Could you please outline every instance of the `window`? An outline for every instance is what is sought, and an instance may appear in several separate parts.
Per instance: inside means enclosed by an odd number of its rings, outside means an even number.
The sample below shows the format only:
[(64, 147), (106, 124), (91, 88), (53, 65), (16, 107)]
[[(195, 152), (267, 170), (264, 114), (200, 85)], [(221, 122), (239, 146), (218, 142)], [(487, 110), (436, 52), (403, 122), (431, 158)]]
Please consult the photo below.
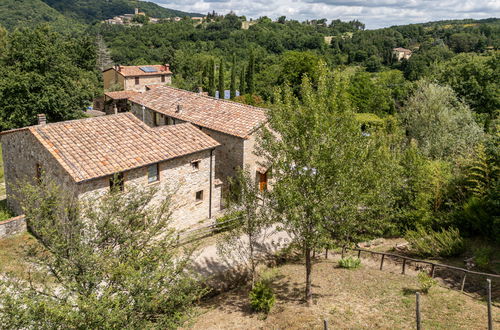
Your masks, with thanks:
[(192, 161), (191, 164), (193, 170), (198, 170), (200, 165), (200, 161), (198, 160), (194, 161)]
[(174, 119), (170, 117), (166, 116), (165, 119), (165, 125), (174, 125), (175, 123)]
[(36, 173), (35, 175), (36, 181), (38, 184), (41, 183), (42, 177), (42, 172), (43, 172), (41, 164), (37, 163), (36, 166)]
[(139, 85), (140, 83), (140, 78), (139, 77), (135, 77), (135, 85)]
[(159, 181), (159, 163), (151, 165), (148, 168), (148, 183), (151, 183)]
[(201, 191), (196, 192), (196, 200), (197, 202), (202, 201), (203, 201), (203, 190)]
[(124, 190), (124, 174), (122, 173), (117, 173), (111, 177), (110, 180), (110, 191), (113, 192), (123, 192)]
[(161, 78), (161, 82), (164, 83), (165, 81), (165, 75), (162, 75)]

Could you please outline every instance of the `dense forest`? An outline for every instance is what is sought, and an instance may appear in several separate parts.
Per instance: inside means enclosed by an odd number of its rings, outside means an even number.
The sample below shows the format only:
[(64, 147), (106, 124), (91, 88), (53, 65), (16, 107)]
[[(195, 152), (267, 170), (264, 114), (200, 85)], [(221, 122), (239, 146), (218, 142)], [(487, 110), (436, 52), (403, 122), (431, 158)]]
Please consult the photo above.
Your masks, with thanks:
[[(369, 30), (359, 21), (344, 22), (337, 20), (329, 22), (323, 19), (300, 22), (281, 17), (276, 21), (263, 17), (253, 22), (248, 29), (242, 29), (243, 17), (210, 13), (201, 25), (187, 18), (177, 22), (170, 21), (133, 27), (102, 24), (84, 25), (70, 35), (56, 25), (17, 29), (10, 32), (0, 28), (0, 74), (5, 78), (0, 81), (0, 126), (2, 130), (33, 124), (37, 113), (46, 113), (50, 122), (81, 117), (93, 98), (103, 94), (99, 66), (105, 56), (111, 58), (108, 64), (136, 65), (169, 63), (174, 72), (173, 84), (177, 87), (194, 91), (200, 86), (215, 97), (217, 90), (230, 90), (233, 100), (273, 109), (277, 107), (281, 98), (280, 89), (290, 91), (298, 104), (303, 101), (304, 80), (313, 90), (323, 86), (325, 77), (332, 79), (332, 86), (340, 86), (332, 94), (340, 93), (345, 108), (354, 111), (363, 133), (368, 136), (383, 136), (386, 149), (391, 151), (392, 177), (396, 182), (391, 191), (394, 201), (390, 214), (384, 217), (385, 226), (379, 228), (378, 235), (403, 235), (408, 231), (419, 230), (430, 236), (458, 228), (462, 236), (479, 236), (498, 241), (500, 234), (498, 172), (499, 153), (500, 67), (500, 19), (442, 21)], [(77, 12), (80, 22), (92, 21), (71, 2), (46, 1), (72, 19)], [(409, 59), (398, 61), (391, 50), (396, 47), (406, 47), (414, 52)]]

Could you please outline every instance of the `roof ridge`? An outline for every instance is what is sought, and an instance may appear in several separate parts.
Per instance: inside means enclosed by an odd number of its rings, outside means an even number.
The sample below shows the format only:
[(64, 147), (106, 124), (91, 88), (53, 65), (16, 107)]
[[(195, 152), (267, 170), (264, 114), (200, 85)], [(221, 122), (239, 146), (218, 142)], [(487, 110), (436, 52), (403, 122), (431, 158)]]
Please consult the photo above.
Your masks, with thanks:
[[(224, 102), (231, 104), (238, 105), (244, 107), (254, 108), (256, 109), (267, 110), (267, 108), (264, 108), (246, 104), (233, 101), (214, 97), (186, 90), (166, 85), (158, 88), (165, 88), (172, 89), (188, 93), (191, 93), (200, 97), (206, 98), (217, 101)], [(145, 92), (140, 94), (142, 94), (149, 92), (148, 91)]]

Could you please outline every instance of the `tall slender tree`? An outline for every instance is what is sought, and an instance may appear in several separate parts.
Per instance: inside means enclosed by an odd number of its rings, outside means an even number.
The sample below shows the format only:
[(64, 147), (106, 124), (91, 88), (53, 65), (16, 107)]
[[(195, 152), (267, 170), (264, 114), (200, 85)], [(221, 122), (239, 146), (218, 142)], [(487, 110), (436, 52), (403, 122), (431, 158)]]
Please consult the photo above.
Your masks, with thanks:
[(209, 95), (214, 97), (215, 95), (216, 86), (215, 85), (215, 63), (213, 59), (211, 59), (209, 63)]
[(235, 54), (233, 54), (232, 59), (231, 75), (230, 90), (230, 98), (233, 99), (236, 95), (236, 58)]
[(219, 97), (220, 99), (224, 99), (225, 97), (224, 93), (225, 89), (224, 78), (224, 63), (222, 57), (220, 61), (219, 70), (218, 85)]
[(240, 73), (240, 82), (239, 89), (240, 95), (242, 95), (246, 94), (245, 77), (245, 67), (243, 66)]
[(249, 63), (247, 68), (246, 81), (246, 92), (249, 94), (253, 94), (255, 91), (254, 77), (255, 65), (255, 57), (253, 51), (250, 54)]

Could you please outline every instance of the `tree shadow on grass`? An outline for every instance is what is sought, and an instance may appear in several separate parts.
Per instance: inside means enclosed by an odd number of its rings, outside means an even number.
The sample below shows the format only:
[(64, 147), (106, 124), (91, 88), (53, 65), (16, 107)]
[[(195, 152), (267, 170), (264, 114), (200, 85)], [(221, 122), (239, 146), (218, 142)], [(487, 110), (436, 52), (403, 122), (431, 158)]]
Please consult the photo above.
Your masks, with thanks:
[(418, 293), (419, 291), (418, 289), (405, 287), (405, 288), (402, 289), (403, 296), (404, 295), (406, 296), (411, 295), (415, 295), (417, 291)]

